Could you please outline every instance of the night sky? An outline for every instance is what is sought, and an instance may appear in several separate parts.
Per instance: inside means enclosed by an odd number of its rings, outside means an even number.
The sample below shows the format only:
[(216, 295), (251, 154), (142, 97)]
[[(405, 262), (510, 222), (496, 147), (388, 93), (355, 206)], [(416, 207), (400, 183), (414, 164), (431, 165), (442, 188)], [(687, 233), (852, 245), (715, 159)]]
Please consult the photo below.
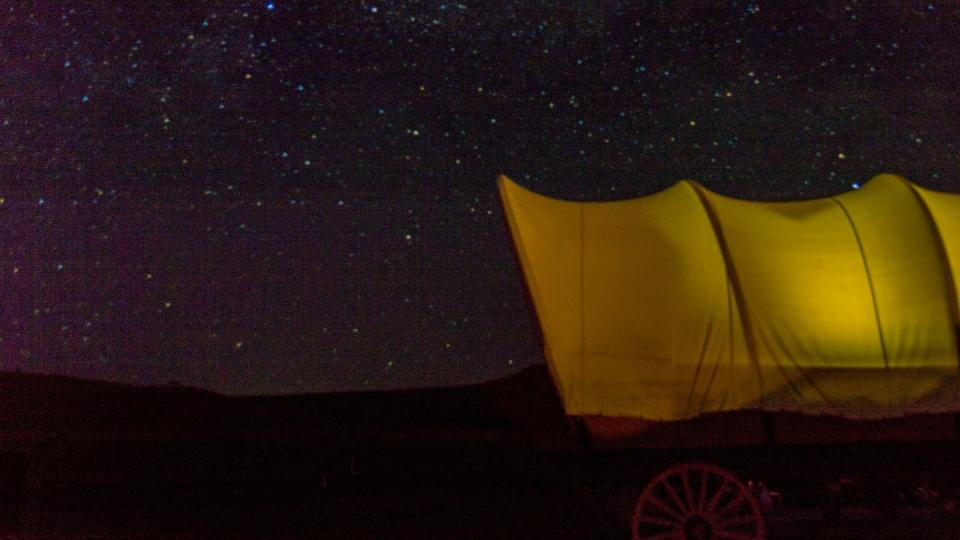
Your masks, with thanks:
[(0, 317), (0, 368), (144, 384), (182, 383), (228, 393), (277, 393), (427, 386), (479, 382), (542, 361), (539, 340), (497, 196), (495, 177), (502, 172), (537, 192), (574, 200), (614, 200), (649, 194), (689, 177), (724, 195), (763, 200), (805, 199), (845, 192), (879, 172), (893, 172), (935, 189), (960, 192), (960, 9), (955, 2), (834, 3), (791, 11), (765, 2), (539, 0), (535, 1), (117, 2), (39, 0), (0, 4), (0, 194), (2, 313)]

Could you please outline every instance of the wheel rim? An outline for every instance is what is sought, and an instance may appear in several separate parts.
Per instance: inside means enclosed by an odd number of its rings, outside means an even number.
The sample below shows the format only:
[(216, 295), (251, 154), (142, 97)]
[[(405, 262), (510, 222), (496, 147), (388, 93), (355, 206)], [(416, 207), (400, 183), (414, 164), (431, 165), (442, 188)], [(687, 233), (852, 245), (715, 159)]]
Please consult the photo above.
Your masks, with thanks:
[(762, 516), (755, 500), (740, 481), (728, 471), (712, 465), (694, 463), (678, 465), (664, 471), (648, 483), (635, 505), (632, 521), (632, 532), (634, 540), (759, 540), (764, 538), (764, 528)]

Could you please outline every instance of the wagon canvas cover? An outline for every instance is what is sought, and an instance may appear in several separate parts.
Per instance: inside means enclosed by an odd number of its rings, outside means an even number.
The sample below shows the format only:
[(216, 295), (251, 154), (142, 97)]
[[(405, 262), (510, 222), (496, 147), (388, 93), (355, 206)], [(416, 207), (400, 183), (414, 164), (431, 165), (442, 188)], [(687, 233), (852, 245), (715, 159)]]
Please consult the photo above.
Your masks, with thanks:
[(692, 181), (681, 181), (665, 191), (637, 199), (603, 203), (563, 201), (535, 194), (501, 175), (499, 182), (501, 197), (542, 331), (546, 358), (568, 414), (642, 418), (663, 421), (691, 418), (702, 413), (747, 409), (802, 412), (865, 419), (960, 411), (958, 375), (958, 282), (960, 278), (960, 195), (930, 191), (894, 175), (879, 175), (858, 190), (828, 198), (795, 202), (761, 202), (738, 200), (717, 194)]

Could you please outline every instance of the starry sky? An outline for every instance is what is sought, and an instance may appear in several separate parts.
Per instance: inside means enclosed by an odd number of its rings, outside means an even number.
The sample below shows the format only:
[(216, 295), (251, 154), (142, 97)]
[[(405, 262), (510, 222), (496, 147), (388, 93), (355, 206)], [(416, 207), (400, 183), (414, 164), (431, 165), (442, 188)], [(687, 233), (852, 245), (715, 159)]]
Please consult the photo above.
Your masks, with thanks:
[(3, 296), (0, 318), (0, 369), (60, 374), (140, 384), (182, 383), (228, 393), (257, 394), (414, 387), (480, 382), (541, 361), (540, 343), (497, 196), (495, 178), (502, 172), (537, 192), (572, 200), (614, 200), (650, 194), (690, 177), (725, 195), (762, 200), (806, 199), (852, 190), (877, 172), (894, 172), (936, 190), (960, 191), (960, 6), (951, 2), (832, 2), (796, 9), (801, 3), (591, 0), (461, 0), (130, 2), (37, 0), (0, 5), (0, 221), (5, 241), (0, 256)]

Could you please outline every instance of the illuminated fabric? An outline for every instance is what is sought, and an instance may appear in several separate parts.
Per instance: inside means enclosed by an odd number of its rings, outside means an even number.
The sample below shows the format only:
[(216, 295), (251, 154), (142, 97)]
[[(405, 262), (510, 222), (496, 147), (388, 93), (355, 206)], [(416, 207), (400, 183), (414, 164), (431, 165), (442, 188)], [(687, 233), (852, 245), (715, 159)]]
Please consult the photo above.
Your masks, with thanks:
[(741, 409), (786, 410), (860, 418), (895, 417), (913, 413), (960, 411), (958, 375), (958, 301), (956, 284), (960, 279), (960, 195), (928, 191), (893, 175), (880, 175), (858, 190), (830, 198), (796, 202), (752, 202), (723, 197), (687, 180), (659, 193), (627, 201), (592, 203), (562, 201), (532, 193), (503, 176), (499, 181), (502, 200), (543, 334), (545, 354), (568, 414), (637, 417), (656, 420), (685, 419), (706, 412)]

